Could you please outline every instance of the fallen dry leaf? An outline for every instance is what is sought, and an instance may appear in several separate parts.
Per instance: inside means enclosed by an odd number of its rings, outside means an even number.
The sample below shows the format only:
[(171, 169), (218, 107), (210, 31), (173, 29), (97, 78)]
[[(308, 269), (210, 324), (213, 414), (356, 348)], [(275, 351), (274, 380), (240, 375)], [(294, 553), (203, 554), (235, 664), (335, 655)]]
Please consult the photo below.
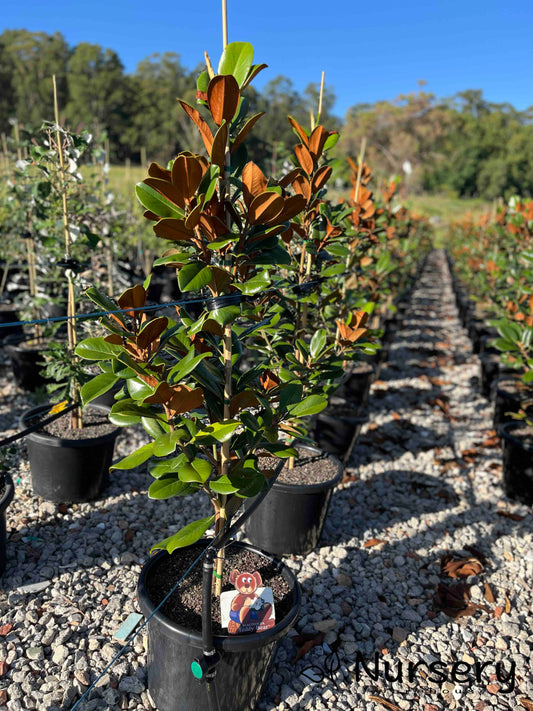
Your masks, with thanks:
[(525, 698), (520, 698), (519, 701), (520, 705), (522, 705), (528, 711), (533, 711), (533, 701), (529, 699)]
[(496, 694), (498, 693), (500, 688), (498, 684), (490, 684), (486, 687), (488, 692), (492, 694)]
[(513, 555), (508, 551), (504, 551), (503, 556), (504, 554), (504, 558), (510, 562), (513, 562), (514, 560)]
[(387, 541), (374, 538), (371, 538), (363, 544), (363, 548), (368, 548), (383, 544), (386, 544)]
[(482, 562), (476, 557), (463, 558), (461, 557), (455, 557), (451, 555), (442, 556), (440, 563), (441, 567), (441, 572), (451, 578), (457, 578), (480, 574), (484, 569)]
[(484, 582), (484, 596), (487, 601), (488, 602), (493, 603), (495, 602), (495, 598), (492, 590), (488, 582)]
[(514, 521), (520, 521), (524, 520), (525, 516), (523, 516), (513, 513), (509, 511), (501, 510), (497, 510), (496, 513), (497, 515), (510, 519)]
[(0, 626), (0, 636), (6, 636), (13, 628), (13, 624), (11, 623), (7, 623), (7, 624)]
[(496, 619), (500, 619), (504, 609), (502, 606), (497, 606), (494, 610), (493, 615)]
[(369, 700), (382, 705), (392, 711), (401, 711), (400, 707), (393, 703), (381, 697), (373, 695), (369, 695), (368, 698)]
[(510, 613), (511, 609), (511, 605), (509, 597), (508, 598), (509, 592), (507, 591), (505, 595), (505, 611), (508, 615)]
[(2, 660), (1, 662), (0, 660), (0, 677), (3, 677), (7, 672), (9, 667), (6, 661)]
[(298, 651), (292, 662), (293, 665), (301, 658), (305, 656), (312, 648), (321, 644), (325, 637), (325, 632), (320, 632), (316, 634), (311, 633), (299, 635), (292, 638), (293, 642), (299, 647)]

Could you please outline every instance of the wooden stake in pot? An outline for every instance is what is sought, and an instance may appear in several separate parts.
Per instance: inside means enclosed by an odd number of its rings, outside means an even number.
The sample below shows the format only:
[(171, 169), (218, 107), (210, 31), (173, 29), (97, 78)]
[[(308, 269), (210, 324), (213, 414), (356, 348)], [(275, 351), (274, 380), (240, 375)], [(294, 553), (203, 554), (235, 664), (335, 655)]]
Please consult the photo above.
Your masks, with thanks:
[[(68, 263), (71, 257), (71, 239), (68, 220), (67, 199), (65, 177), (65, 167), (61, 134), (59, 127), (59, 117), (56, 78), (53, 74), (54, 111), (56, 127), (56, 136), (60, 168), (60, 189), (62, 200), (62, 210), (65, 254), (65, 259)], [(77, 342), (75, 315), (76, 310), (74, 284), (71, 274), (67, 276), (68, 281), (67, 332), (69, 349), (74, 359), (74, 352)], [(81, 408), (77, 407), (72, 413), (72, 425), (73, 429), (81, 429), (82, 425)]]

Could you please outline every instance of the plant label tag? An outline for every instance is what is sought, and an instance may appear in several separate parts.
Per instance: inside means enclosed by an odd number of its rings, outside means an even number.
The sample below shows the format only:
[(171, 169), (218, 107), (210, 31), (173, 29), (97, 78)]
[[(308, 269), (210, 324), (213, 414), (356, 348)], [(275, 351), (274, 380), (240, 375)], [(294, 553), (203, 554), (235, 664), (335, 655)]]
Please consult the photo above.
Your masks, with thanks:
[(232, 570), (230, 580), (237, 590), (223, 592), (220, 597), (221, 613), (221, 626), (227, 628), (230, 634), (237, 634), (261, 632), (271, 628), (275, 625), (275, 609), (272, 589), (268, 587), (263, 587), (260, 574), (256, 571), (252, 573), (240, 573), (236, 570)]

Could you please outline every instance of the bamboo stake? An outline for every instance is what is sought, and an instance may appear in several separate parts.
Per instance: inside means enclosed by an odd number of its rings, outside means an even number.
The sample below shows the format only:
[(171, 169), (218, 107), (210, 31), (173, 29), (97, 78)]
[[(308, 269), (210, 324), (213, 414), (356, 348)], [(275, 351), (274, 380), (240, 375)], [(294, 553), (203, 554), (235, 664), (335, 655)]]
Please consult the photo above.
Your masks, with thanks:
[[(230, 402), (232, 395), (232, 331), (231, 324), (224, 326), (223, 337), (223, 356), (225, 381), (224, 386), (224, 420), (230, 420)], [(224, 181), (222, 186), (222, 194), (223, 204), (229, 197), (230, 183), (229, 183), (231, 163), (229, 137), (229, 132), (226, 140), (225, 155)], [(218, 553), (214, 566), (215, 586), (215, 595), (220, 597), (222, 590), (222, 575), (225, 556), (225, 552), (222, 548)], [(224, 529), (227, 520), (226, 509), (226, 496), (222, 496), (222, 506), (216, 511), (215, 532), (215, 537)], [(230, 459), (230, 445), (229, 440), (222, 443), (221, 452), (221, 476), (228, 475)], [(226, 0), (222, 0), (223, 42), (224, 51), (228, 45), (227, 30), (227, 9)], [(226, 223), (229, 231), (231, 228), (231, 217), (226, 208)]]
[(17, 121), (14, 126), (14, 135), (16, 143), (17, 154), (17, 158), (19, 161), (22, 160), (22, 152), (20, 144), (20, 138), (18, 121)]
[[(62, 209), (63, 224), (65, 251), (65, 257), (67, 261), (71, 258), (71, 239), (68, 220), (67, 200), (65, 178), (65, 165), (63, 151), (63, 145), (61, 135), (59, 128), (59, 116), (56, 79), (54, 74), (52, 80), (53, 84), (54, 106), (55, 123), (57, 127), (56, 136), (60, 167), (61, 185)], [(67, 314), (68, 318), (67, 327), (68, 341), (69, 349), (73, 358), (75, 358), (74, 352), (77, 342), (76, 326), (74, 317), (76, 309), (74, 285), (72, 277), (68, 275), (68, 299)], [(71, 421), (73, 429), (81, 429), (82, 425), (81, 410), (79, 407), (72, 411)], [(74, 383), (74, 390), (76, 386)]]
[(222, 0), (222, 14), (223, 36), (223, 49), (226, 49), (228, 42), (228, 34), (227, 11), (227, 0)]
[(141, 166), (145, 166), (147, 162), (146, 148), (143, 145), (140, 149), (140, 158)]
[(320, 124), (321, 115), (323, 102), (323, 98), (325, 78), (325, 71), (322, 71), (321, 80), (318, 110), (317, 117), (316, 121), (317, 125)]

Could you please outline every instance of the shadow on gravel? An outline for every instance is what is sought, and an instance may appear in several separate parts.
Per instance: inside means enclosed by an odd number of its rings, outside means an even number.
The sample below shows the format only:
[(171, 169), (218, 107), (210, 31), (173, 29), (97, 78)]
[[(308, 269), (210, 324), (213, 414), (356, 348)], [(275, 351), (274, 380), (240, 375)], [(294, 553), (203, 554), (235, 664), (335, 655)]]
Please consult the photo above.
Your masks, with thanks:
[[(459, 498), (452, 488), (434, 477), (418, 472), (398, 470), (375, 476), (368, 482), (357, 481), (333, 494), (331, 505), (317, 553), (319, 564), (336, 556), (335, 563), (303, 582), (307, 614), (303, 621), (310, 627), (313, 613), (320, 613), (325, 621), (335, 613), (341, 615), (334, 632), (353, 640), (350, 651), (333, 643), (341, 667), (353, 670), (358, 652), (371, 671), (375, 671), (376, 653), (381, 661), (380, 677), (374, 686), (370, 675), (361, 674), (367, 692), (383, 693), (383, 658), (386, 654), (394, 676), (400, 657), (396, 655), (405, 638), (425, 628), (435, 631), (454, 620), (434, 607), (434, 597), (439, 583), (454, 583), (440, 571), (440, 552), (427, 553), (436, 546), (443, 552), (459, 552), (458, 548), (446, 547), (446, 537), (456, 528), (468, 527), (473, 530), (469, 549), (487, 557), (485, 564), (488, 574), (498, 568), (500, 561), (494, 553), (494, 545), (501, 536), (533, 533), (533, 517), (529, 516), (520, 521), (498, 516), (496, 506), (475, 504), (467, 494), (468, 508), (456, 512), (450, 511), (444, 519), (415, 532), (409, 531), (409, 518), (424, 522), (425, 514), (451, 509), (459, 503)], [(329, 669), (323, 658), (310, 654), (297, 662), (293, 674), (298, 675), (311, 664)], [(389, 542), (387, 532), (390, 526), (405, 521), (405, 539)], [(474, 612), (479, 621), (493, 616), (494, 604), (486, 603), (487, 607)], [(527, 669), (516, 667), (517, 689), (527, 676)], [(423, 669), (428, 665), (420, 651), (412, 656), (412, 663), (420, 661)], [(447, 663), (454, 648), (446, 646), (442, 650), (442, 659)], [(313, 605), (313, 595), (326, 597), (329, 603)], [(446, 692), (432, 687), (436, 700), (444, 700)], [(497, 604), (501, 603), (503, 592), (494, 588)], [(483, 589), (482, 573), (474, 579)], [(473, 637), (472, 656), (476, 657), (476, 641)], [(495, 655), (488, 661), (497, 661)], [(331, 660), (330, 669), (336, 668)]]
[[(18, 494), (33, 499), (35, 512), (39, 512), (39, 519), (8, 520), (7, 560), (6, 569), (0, 580), (0, 588), (8, 591), (23, 585), (54, 579), (64, 573), (71, 573), (85, 568), (98, 567), (105, 561), (113, 566), (125, 554), (122, 564), (131, 564), (147, 557), (151, 545), (187, 523), (195, 516), (207, 516), (211, 511), (206, 501), (204, 508), (198, 498), (191, 513), (191, 504), (187, 498), (158, 501), (149, 499), (145, 491), (152, 480), (148, 474), (137, 473), (128, 481), (128, 472), (111, 472), (110, 484), (103, 493), (102, 498), (80, 505), (53, 504), (32, 496), (27, 488)], [(131, 495), (118, 501), (108, 500), (127, 492)], [(22, 567), (24, 575), (19, 575)]]

